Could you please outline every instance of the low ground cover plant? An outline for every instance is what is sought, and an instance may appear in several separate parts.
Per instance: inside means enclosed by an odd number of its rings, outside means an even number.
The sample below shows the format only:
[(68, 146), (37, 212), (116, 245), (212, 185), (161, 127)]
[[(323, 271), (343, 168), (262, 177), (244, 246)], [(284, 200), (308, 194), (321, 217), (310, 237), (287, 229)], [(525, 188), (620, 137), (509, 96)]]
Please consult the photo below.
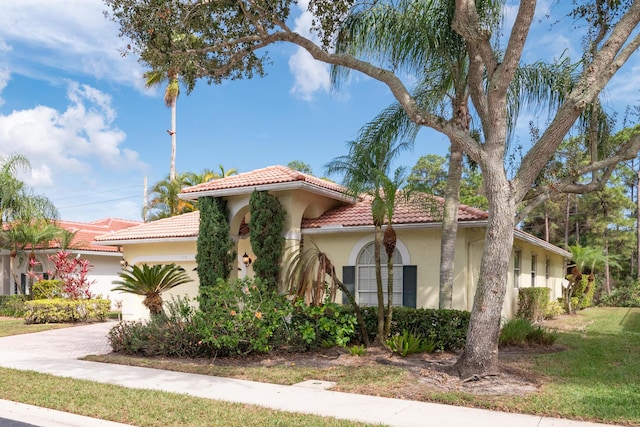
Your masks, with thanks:
[(385, 341), (385, 343), (391, 351), (398, 354), (403, 357), (405, 357), (411, 354), (425, 352), (432, 353), (435, 349), (435, 344), (426, 339), (408, 332), (407, 330), (403, 330), (402, 334), (398, 334)]
[(529, 346), (533, 345), (544, 346), (549, 346), (555, 343), (558, 338), (558, 333), (554, 331), (550, 331), (540, 326), (534, 326), (530, 320), (523, 318), (515, 318), (505, 323), (502, 328), (500, 333), (499, 342), (500, 346)]

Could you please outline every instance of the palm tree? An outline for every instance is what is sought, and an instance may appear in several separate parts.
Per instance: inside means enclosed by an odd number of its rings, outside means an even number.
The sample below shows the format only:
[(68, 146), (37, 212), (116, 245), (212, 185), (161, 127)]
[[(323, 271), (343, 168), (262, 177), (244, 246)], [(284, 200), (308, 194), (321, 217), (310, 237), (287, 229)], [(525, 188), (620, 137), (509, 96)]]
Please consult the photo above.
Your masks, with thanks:
[(173, 182), (176, 178), (176, 170), (175, 166), (176, 154), (176, 129), (177, 101), (180, 91), (177, 71), (171, 68), (165, 72), (161, 70), (155, 70), (144, 73), (147, 87), (154, 87), (166, 81), (168, 81), (164, 96), (165, 105), (171, 109), (171, 129), (167, 131), (171, 137), (171, 154), (169, 180)]
[(320, 250), (316, 244), (312, 242), (313, 246), (298, 252), (291, 253), (286, 263), (288, 267), (284, 281), (289, 291), (298, 298), (302, 298), (306, 304), (317, 306), (321, 305), (326, 299), (326, 293), (329, 292), (329, 300), (335, 302), (336, 290), (340, 289), (347, 297), (353, 306), (364, 345), (368, 348), (369, 342), (366, 324), (359, 306), (356, 302), (354, 296), (344, 284), (339, 280), (333, 264), (328, 255)]
[(120, 279), (112, 283), (117, 286), (112, 290), (137, 295), (144, 296), (143, 304), (148, 308), (152, 317), (158, 316), (163, 313), (163, 306), (162, 293), (175, 287), (193, 281), (187, 274), (183, 268), (173, 264), (156, 265), (150, 266), (143, 264), (142, 267), (134, 265), (124, 270), (119, 274)]
[(233, 168), (226, 170), (223, 165), (219, 165), (219, 172), (215, 172), (210, 169), (206, 168), (199, 174), (194, 172), (188, 172), (184, 173), (184, 181), (185, 185), (189, 186), (193, 186), (211, 181), (211, 180), (225, 178), (237, 174), (237, 170)]
[[(420, 77), (413, 94), (422, 109), (435, 112), (450, 111), (450, 121), (460, 130), (469, 133), (471, 116), (469, 104), (468, 69), (469, 59), (464, 39), (447, 24), (452, 22), (455, 11), (455, 2), (442, 0), (402, 0), (396, 4), (379, 3), (355, 12), (347, 18), (338, 35), (336, 51), (388, 63)], [(451, 141), (449, 155), (449, 167), (445, 190), (442, 226), (439, 308), (451, 308), (452, 300), (455, 244), (457, 233), (457, 221), (463, 165), (463, 151), (455, 141)], [(514, 123), (523, 100), (549, 100), (550, 107), (559, 103), (558, 92), (565, 86), (557, 83), (565, 74), (558, 75), (556, 67), (545, 67), (542, 63), (519, 70), (512, 88), (509, 101), (510, 125)], [(421, 128), (410, 120), (404, 109), (398, 102), (385, 109), (363, 128), (357, 139), (373, 141), (383, 138), (394, 138), (413, 142)], [(482, 2), (483, 15), (495, 17), (489, 23), (496, 28), (499, 22), (499, 13), (500, 2)], [(350, 70), (342, 67), (333, 67), (332, 72), (332, 82), (336, 86), (347, 76)], [(559, 90), (554, 93), (548, 90), (553, 87)]]
[[(426, 108), (432, 111), (447, 107), (451, 111), (452, 119), (460, 130), (470, 132), (469, 96), (467, 84), (468, 59), (463, 38), (444, 23), (453, 21), (454, 3), (449, 1), (421, 0), (405, 0), (394, 6), (382, 3), (353, 14), (349, 17), (339, 33), (336, 51), (363, 56), (375, 55), (376, 59), (389, 62), (412, 73), (417, 73), (422, 79), (415, 88), (414, 97)], [(442, 225), (439, 308), (450, 308), (452, 303), (453, 268), (463, 155), (460, 146), (452, 141), (449, 156), (449, 166)], [(410, 121), (404, 110), (397, 102), (381, 112), (365, 129), (360, 138), (376, 139), (383, 135), (390, 138), (414, 140), (420, 128)], [(337, 85), (342, 77), (346, 77), (349, 69), (334, 67), (332, 71), (333, 82)]]
[(353, 141), (349, 143), (349, 154), (335, 158), (325, 166), (327, 174), (344, 173), (343, 183), (355, 197), (366, 191), (372, 199), (372, 217), (375, 230), (374, 253), (378, 306), (378, 320), (376, 341), (381, 344), (385, 336), (385, 309), (381, 267), (381, 248), (383, 240), (383, 234), (382, 227), (385, 222), (386, 211), (384, 189), (385, 178), (390, 171), (392, 162), (402, 150), (408, 149), (409, 144), (391, 139), (380, 139), (371, 143), (367, 140)]
[[(380, 179), (382, 183), (382, 205), (380, 206), (384, 211), (384, 215), (386, 222), (386, 226), (383, 237), (383, 243), (387, 257), (387, 305), (384, 329), (384, 336), (389, 336), (393, 312), (393, 281), (394, 277), (393, 264), (393, 255), (395, 251), (397, 243), (397, 235), (393, 227), (393, 217), (395, 210), (398, 196), (407, 179), (406, 169), (401, 167), (396, 169), (393, 178), (390, 178), (385, 175), (381, 175)], [(405, 191), (403, 196), (407, 199), (410, 195), (409, 192)]]
[(173, 180), (169, 177), (155, 183), (151, 190), (151, 197), (148, 205), (143, 208), (143, 217), (147, 222), (170, 217), (194, 211), (195, 207), (191, 201), (183, 200), (178, 197), (184, 187), (190, 185), (187, 174), (180, 174)]
[(20, 196), (24, 188), (24, 183), (15, 177), (16, 173), (20, 170), (29, 169), (30, 165), (25, 156), (14, 154), (7, 157), (0, 156), (0, 226), (5, 222), (12, 219), (13, 215), (20, 204)]
[(614, 267), (619, 267), (617, 260), (617, 256), (613, 255), (607, 254), (603, 248), (595, 247), (586, 247), (579, 245), (569, 246), (572, 262), (569, 266), (571, 269), (571, 273), (568, 277), (569, 283), (565, 290), (565, 301), (567, 313), (572, 313), (574, 309), (572, 306), (571, 299), (574, 291), (583, 278), (583, 274), (588, 273), (588, 286), (593, 286), (595, 279), (595, 272), (599, 269), (606, 265)]

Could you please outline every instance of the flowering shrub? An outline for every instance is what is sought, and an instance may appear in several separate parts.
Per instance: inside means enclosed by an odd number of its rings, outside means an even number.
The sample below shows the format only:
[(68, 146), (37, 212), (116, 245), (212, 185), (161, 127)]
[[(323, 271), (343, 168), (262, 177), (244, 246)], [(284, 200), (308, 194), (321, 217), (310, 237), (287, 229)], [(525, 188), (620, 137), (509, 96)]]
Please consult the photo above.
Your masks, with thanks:
[(87, 276), (93, 267), (88, 260), (70, 256), (71, 254), (65, 251), (60, 251), (48, 258), (54, 263), (54, 277), (62, 282), (62, 291), (65, 296), (72, 299), (90, 299), (92, 296), (89, 288), (93, 282), (88, 280)]
[(279, 295), (271, 291), (258, 279), (245, 279), (230, 281), (219, 280), (216, 286), (211, 289), (201, 290), (199, 301), (208, 308), (196, 317), (197, 327), (201, 335), (202, 342), (212, 347), (221, 355), (233, 354), (264, 353), (286, 341), (287, 319), (291, 316), (292, 306), (285, 296)]

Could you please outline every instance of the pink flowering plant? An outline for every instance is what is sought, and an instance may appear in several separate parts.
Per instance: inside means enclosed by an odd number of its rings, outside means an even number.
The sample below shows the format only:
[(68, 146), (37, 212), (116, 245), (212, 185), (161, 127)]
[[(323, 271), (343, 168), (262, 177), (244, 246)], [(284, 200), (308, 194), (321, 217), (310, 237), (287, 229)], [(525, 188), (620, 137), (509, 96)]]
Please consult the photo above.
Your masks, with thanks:
[(65, 296), (71, 299), (88, 299), (93, 298), (89, 287), (95, 282), (88, 279), (88, 274), (93, 268), (88, 260), (76, 257), (71, 257), (70, 253), (65, 251), (61, 251), (49, 257), (54, 264), (55, 271), (53, 273), (54, 278), (62, 282), (62, 291)]

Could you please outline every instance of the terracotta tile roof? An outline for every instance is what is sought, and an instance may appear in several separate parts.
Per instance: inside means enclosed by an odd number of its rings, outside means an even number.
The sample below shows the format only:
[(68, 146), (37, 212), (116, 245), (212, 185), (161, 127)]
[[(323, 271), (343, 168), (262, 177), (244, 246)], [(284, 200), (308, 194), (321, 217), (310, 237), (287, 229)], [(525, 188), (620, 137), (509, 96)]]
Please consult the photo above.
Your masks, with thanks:
[[(76, 233), (71, 245), (71, 248), (75, 249), (104, 252), (117, 252), (117, 247), (97, 245), (91, 245), (96, 237), (111, 231), (117, 231), (129, 228), (141, 224), (139, 221), (126, 220), (110, 218), (103, 219), (88, 223), (62, 220), (56, 221), (56, 225), (69, 231)], [(52, 242), (49, 248), (58, 248), (61, 246), (56, 242)]]
[[(353, 205), (347, 205), (326, 212), (318, 218), (311, 219), (307, 218), (303, 219), (301, 229), (309, 229), (333, 226), (351, 227), (358, 226), (373, 226), (371, 211), (372, 198), (367, 196)], [(401, 198), (397, 199), (393, 220), (394, 225), (403, 224), (415, 224), (439, 222), (444, 200), (441, 197), (414, 197), (408, 202)], [(483, 220), (488, 218), (487, 212), (465, 205), (460, 205), (458, 211), (458, 221), (464, 221)]]
[(338, 193), (342, 196), (347, 192), (346, 188), (336, 183), (305, 174), (281, 165), (276, 165), (239, 174), (220, 179), (217, 179), (191, 187), (184, 188), (181, 193), (185, 194), (207, 192), (215, 192), (215, 191), (257, 187), (278, 184), (303, 183), (308, 185), (313, 188), (328, 190)]
[(95, 240), (99, 242), (109, 242), (126, 240), (130, 241), (150, 239), (197, 237), (199, 229), (199, 211), (193, 212), (159, 220), (146, 223), (133, 227), (99, 236)]
[[(75, 234), (70, 246), (70, 250), (79, 250), (99, 252), (118, 252), (117, 247), (111, 246), (93, 245), (92, 243), (96, 237), (112, 231), (117, 231), (143, 224), (139, 221), (126, 220), (111, 218), (107, 218), (87, 223), (81, 222), (62, 220), (55, 221), (55, 225)], [(62, 246), (56, 241), (49, 242), (48, 249), (58, 249)], [(11, 226), (5, 223), (2, 227), (5, 231)], [(40, 245), (37, 249), (43, 249)]]

